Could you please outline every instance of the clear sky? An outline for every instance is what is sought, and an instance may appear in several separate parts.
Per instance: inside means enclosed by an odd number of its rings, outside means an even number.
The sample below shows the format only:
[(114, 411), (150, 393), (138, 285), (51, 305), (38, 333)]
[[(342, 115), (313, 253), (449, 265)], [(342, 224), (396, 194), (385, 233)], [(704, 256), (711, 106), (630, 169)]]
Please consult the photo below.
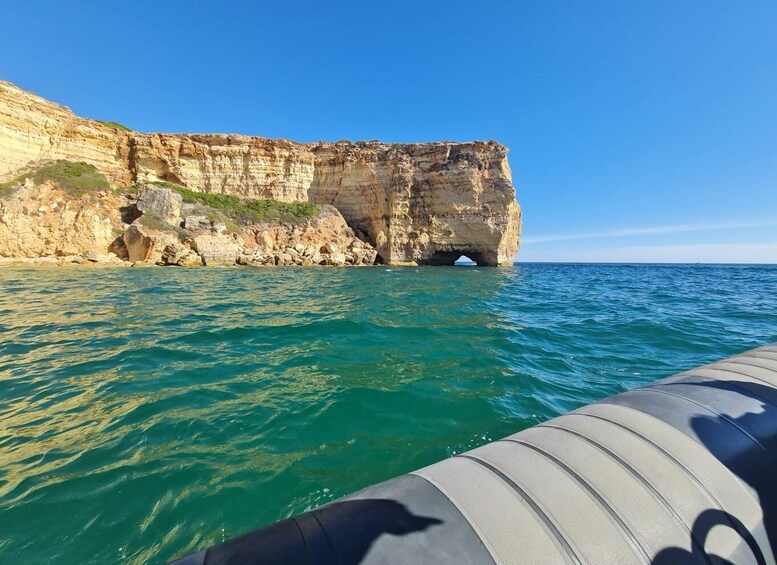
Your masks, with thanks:
[(151, 1), (113, 2), (6, 0), (1, 8), (0, 77), (93, 118), (118, 121), (140, 131), (234, 132), (299, 140), (378, 139), (397, 142), (496, 139), (509, 147), (514, 181), (524, 213), (524, 238), (519, 261), (777, 262), (777, 3), (772, 0), (637, 0), (429, 1)]

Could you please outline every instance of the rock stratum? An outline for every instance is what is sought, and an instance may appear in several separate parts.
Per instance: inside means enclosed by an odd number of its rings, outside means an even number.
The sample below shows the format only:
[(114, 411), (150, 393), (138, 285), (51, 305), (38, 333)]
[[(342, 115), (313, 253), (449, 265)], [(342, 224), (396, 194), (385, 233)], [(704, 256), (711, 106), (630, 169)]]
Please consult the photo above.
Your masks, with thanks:
[(506, 148), (497, 142), (393, 144), (377, 142), (302, 143), (237, 135), (140, 133), (75, 115), (70, 109), (20, 89), (7, 82), (0, 82), (0, 182), (10, 180), (42, 163), (63, 160), (88, 163), (104, 174), (115, 188), (164, 181), (201, 193), (222, 194), (245, 199), (272, 199), (282, 202), (305, 202), (334, 207), (354, 231), (354, 237), (374, 247), (379, 261), (391, 264), (450, 264), (463, 254), (483, 265), (511, 265), (520, 244), (521, 214), (512, 183)]

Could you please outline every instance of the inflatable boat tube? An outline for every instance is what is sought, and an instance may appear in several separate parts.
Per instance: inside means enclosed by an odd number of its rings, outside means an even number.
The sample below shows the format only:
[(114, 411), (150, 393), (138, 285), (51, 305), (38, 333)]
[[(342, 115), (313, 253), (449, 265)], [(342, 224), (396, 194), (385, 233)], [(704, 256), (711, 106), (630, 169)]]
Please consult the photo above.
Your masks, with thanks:
[(175, 561), (176, 565), (312, 564), (453, 564), (585, 563), (652, 564), (699, 563), (774, 564), (777, 541), (777, 344), (766, 346), (611, 397), (523, 431)]

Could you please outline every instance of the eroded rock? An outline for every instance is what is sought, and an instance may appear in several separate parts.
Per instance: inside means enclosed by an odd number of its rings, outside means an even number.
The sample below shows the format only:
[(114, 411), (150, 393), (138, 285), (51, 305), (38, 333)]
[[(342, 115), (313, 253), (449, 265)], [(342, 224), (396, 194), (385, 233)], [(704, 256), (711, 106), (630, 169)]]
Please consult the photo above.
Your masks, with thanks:
[(205, 216), (192, 215), (186, 217), (183, 224), (184, 229), (191, 231), (196, 233), (202, 231), (211, 229), (211, 221)]
[(178, 225), (180, 222), (182, 199), (181, 195), (171, 189), (157, 186), (153, 184), (145, 184), (140, 190), (138, 196), (138, 200), (136, 204), (138, 211), (145, 213), (150, 213), (172, 225)]
[(162, 255), (168, 246), (174, 246), (179, 244), (177, 237), (171, 233), (158, 230), (143, 225), (133, 224), (127, 229), (123, 235), (123, 239), (127, 249), (129, 261), (134, 263), (139, 262), (154, 264), (163, 264)]
[(229, 235), (199, 235), (193, 239), (193, 248), (202, 259), (205, 266), (229, 266), (234, 265), (241, 254), (242, 250), (233, 237)]

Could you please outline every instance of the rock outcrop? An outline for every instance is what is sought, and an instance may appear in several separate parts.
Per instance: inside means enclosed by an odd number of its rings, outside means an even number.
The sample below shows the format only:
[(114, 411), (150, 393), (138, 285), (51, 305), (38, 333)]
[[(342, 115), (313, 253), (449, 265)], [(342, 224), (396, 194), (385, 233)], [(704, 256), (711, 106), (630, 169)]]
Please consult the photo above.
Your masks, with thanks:
[[(52, 179), (37, 184), (29, 177), (0, 198), (0, 265), (11, 261), (42, 265), (87, 264), (208, 266), (257, 265), (330, 265), (337, 266), (374, 264), (377, 254), (371, 245), (359, 239), (334, 207), (324, 205), (310, 218), (283, 221), (271, 220), (241, 225), (208, 206), (182, 203), (180, 194), (169, 188), (146, 183), (136, 194), (121, 195), (110, 189), (80, 196), (64, 190)], [(198, 211), (230, 221), (230, 227), (221, 221), (194, 215), (182, 217), (184, 211), (194, 206)]]
[(144, 213), (150, 213), (171, 224), (179, 224), (181, 216), (181, 211), (183, 203), (181, 195), (176, 193), (171, 190), (151, 184), (147, 184), (140, 189), (136, 206), (139, 212)]
[(92, 163), (117, 186), (158, 181), (174, 182), (195, 191), (227, 194), (243, 198), (271, 198), (284, 202), (311, 202), (336, 206), (350, 226), (374, 246), (381, 260), (388, 263), (450, 264), (463, 254), (484, 265), (511, 264), (519, 246), (521, 217), (512, 183), (506, 148), (497, 142), (394, 144), (376, 142), (298, 143), (237, 135), (144, 134), (112, 128), (96, 121), (77, 117), (68, 109), (21, 90), (8, 83), (0, 82), (0, 182), (7, 180), (37, 161), (48, 159), (68, 159)]
[[(175, 248), (179, 244), (179, 240), (171, 232), (160, 230), (139, 224), (134, 224), (129, 226), (122, 236), (126, 248), (129, 261), (135, 263), (162, 264), (166, 263), (162, 260), (163, 253), (166, 253), (166, 258), (170, 258), (169, 247)], [(174, 260), (169, 261), (169, 264), (177, 264), (179, 257), (176, 253)]]
[(277, 223), (260, 225), (250, 230), (243, 231), (241, 235), (243, 248), (239, 260), (240, 264), (291, 265), (372, 265), (377, 257), (377, 253), (371, 245), (359, 239), (336, 208), (323, 205), (321, 211), (311, 220), (302, 224)]
[(241, 254), (241, 248), (235, 237), (225, 234), (203, 234), (194, 238), (193, 243), (193, 248), (202, 258), (206, 266), (220, 266), (235, 265)]
[(10, 196), (0, 200), (0, 257), (12, 257), (23, 258), (85, 256), (98, 257), (107, 255), (122, 226), (119, 210), (124, 203), (124, 199), (108, 192), (99, 193), (90, 198), (72, 198), (53, 183), (47, 182), (37, 185), (29, 180)]

